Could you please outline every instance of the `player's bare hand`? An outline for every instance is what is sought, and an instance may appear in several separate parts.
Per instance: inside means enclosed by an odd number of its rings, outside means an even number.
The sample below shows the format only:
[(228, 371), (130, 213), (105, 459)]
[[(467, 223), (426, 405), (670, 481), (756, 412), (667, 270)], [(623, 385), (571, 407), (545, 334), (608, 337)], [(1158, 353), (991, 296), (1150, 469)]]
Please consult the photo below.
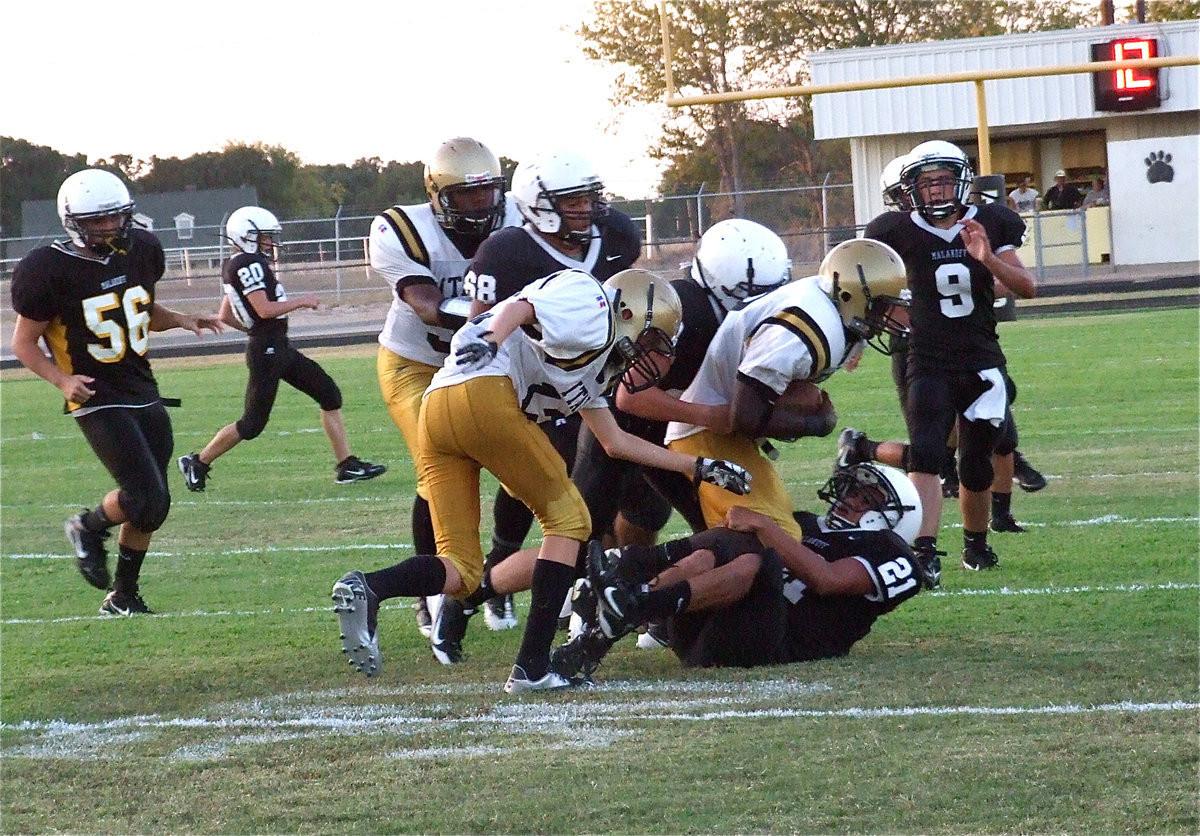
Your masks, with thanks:
[(97, 393), (89, 386), (94, 382), (94, 378), (86, 375), (70, 375), (58, 387), (68, 401), (72, 403), (83, 404)]
[(963, 227), (961, 235), (964, 245), (970, 255), (978, 261), (983, 262), (992, 255), (992, 250), (987, 232), (981, 223), (973, 219), (966, 219), (961, 222)]
[(727, 511), (724, 526), (732, 530), (751, 533), (759, 531), (762, 527), (770, 522), (770, 518), (763, 514), (744, 506), (734, 505)]
[(225, 330), (225, 326), (218, 316), (198, 315), (193, 317), (186, 317), (191, 321), (184, 324), (183, 326), (194, 333), (198, 337), (203, 337), (203, 330), (208, 330), (215, 334), (221, 333)]
[(300, 307), (314, 310), (318, 309), (320, 304), (319, 297), (315, 294), (306, 294), (300, 297), (297, 301)]

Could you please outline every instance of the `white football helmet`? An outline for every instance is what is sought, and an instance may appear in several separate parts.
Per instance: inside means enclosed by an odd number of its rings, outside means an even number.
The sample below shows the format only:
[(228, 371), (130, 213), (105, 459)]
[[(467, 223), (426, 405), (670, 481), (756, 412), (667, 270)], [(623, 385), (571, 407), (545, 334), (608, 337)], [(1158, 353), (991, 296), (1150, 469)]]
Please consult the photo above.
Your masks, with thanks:
[[(913, 206), (927, 219), (934, 220), (947, 217), (956, 212), (965, 204), (972, 184), (973, 174), (970, 164), (964, 152), (952, 143), (940, 140), (932, 140), (917, 145), (909, 152), (908, 159), (901, 172), (901, 182)], [(915, 184), (921, 172), (947, 169), (955, 179), (954, 198), (926, 204)]]
[[(513, 174), (512, 193), (520, 214), (540, 232), (561, 238), (575, 244), (586, 246), (592, 237), (591, 225), (601, 222), (607, 213), (607, 205), (603, 198), (604, 183), (590, 162), (577, 153), (561, 150), (548, 153), (519, 165)], [(586, 194), (592, 197), (591, 209), (587, 217), (589, 224), (587, 230), (571, 230), (558, 206), (558, 198)], [(572, 213), (572, 220), (583, 219)]]
[[(272, 212), (257, 206), (244, 206), (234, 211), (226, 221), (225, 236), (232, 245), (243, 252), (252, 254), (261, 253), (272, 256), (282, 234), (281, 225)], [(270, 250), (264, 249), (259, 236), (271, 236)]]
[[(424, 168), (424, 185), (437, 221), (445, 230), (484, 238), (502, 224), (505, 211), (504, 179), (500, 162), (489, 148), (477, 140), (466, 137), (456, 137), (442, 143)], [(474, 190), (483, 187), (490, 188), (490, 195), (487, 205), (480, 209), (456, 206), (456, 194), (465, 190)]]
[(893, 159), (883, 167), (880, 179), (880, 185), (884, 203), (887, 207), (903, 211), (911, 211), (912, 205), (904, 191), (901, 175), (908, 158), (906, 153)]
[(826, 526), (832, 530), (855, 528), (869, 530), (892, 530), (912, 545), (919, 533), (922, 517), (922, 504), (916, 489), (905, 473), (896, 468), (873, 462), (864, 462), (835, 469), (834, 473), (818, 493), (819, 498), (830, 504), (825, 516)]
[(691, 277), (705, 289), (719, 307), (723, 315), (738, 308), (749, 298), (777, 289), (791, 280), (791, 264), (785, 243), (773, 231), (753, 221), (742, 219), (728, 219), (713, 225), (701, 237), (691, 265)]
[[(666, 369), (659, 370), (651, 355), (657, 355), (668, 360), (674, 356), (674, 345), (682, 328), (682, 303), (676, 291), (666, 279), (654, 273), (640, 269), (628, 269), (611, 276), (603, 285), (610, 298), (614, 319), (614, 346), (609, 363), (610, 378), (621, 374), (622, 383), (630, 393), (656, 386)], [(634, 381), (626, 374), (631, 368), (637, 373)]]
[[(101, 169), (85, 169), (69, 176), (60, 187), (57, 198), (58, 213), (63, 227), (74, 244), (100, 256), (106, 256), (113, 252), (125, 252), (129, 247), (128, 235), (133, 223), (132, 217), (135, 204), (126, 186), (116, 175)], [(115, 233), (88, 234), (78, 220), (119, 215), (120, 223)]]
[(876, 240), (855, 238), (837, 245), (828, 253), (820, 266), (818, 284), (836, 306), (847, 330), (882, 353), (891, 354), (891, 347), (878, 337), (885, 333), (895, 337), (908, 335), (908, 327), (890, 315), (891, 306), (907, 307), (911, 298), (905, 265), (899, 255), (888, 245)]

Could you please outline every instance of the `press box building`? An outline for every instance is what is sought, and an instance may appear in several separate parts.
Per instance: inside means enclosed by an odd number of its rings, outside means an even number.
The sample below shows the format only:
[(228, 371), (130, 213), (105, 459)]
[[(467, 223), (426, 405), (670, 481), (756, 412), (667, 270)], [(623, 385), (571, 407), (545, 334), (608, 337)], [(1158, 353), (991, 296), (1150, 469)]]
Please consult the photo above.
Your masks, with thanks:
[[(1149, 87), (1150, 99), (1121, 101), (1108, 76), (1085, 73), (984, 81), (992, 172), (1005, 174), (1009, 191), (1029, 175), (1043, 195), (1060, 167), (1084, 191), (1094, 173), (1103, 172), (1110, 187), (1111, 211), (1087, 215), (1087, 224), (1100, 223), (1111, 241), (1110, 253), (1091, 253), (1091, 261), (1108, 260), (1127, 265), (1196, 261), (1200, 253), (1200, 68), (1193, 65), (1159, 68), (1155, 79), (1144, 69), (1123, 78), (1138, 95)], [(830, 84), (991, 70), (1071, 65), (1121, 57), (1196, 56), (1200, 51), (1200, 20), (1148, 24), (1129, 24), (998, 37), (828, 51), (810, 56), (813, 84)], [(814, 95), (815, 137), (850, 139), (857, 224), (862, 225), (884, 210), (878, 182), (884, 165), (920, 142), (937, 138), (956, 143), (974, 160), (978, 159), (976, 87), (972, 81)], [(1078, 216), (1057, 219), (1078, 226)], [(1056, 220), (1043, 211), (1040, 223)]]

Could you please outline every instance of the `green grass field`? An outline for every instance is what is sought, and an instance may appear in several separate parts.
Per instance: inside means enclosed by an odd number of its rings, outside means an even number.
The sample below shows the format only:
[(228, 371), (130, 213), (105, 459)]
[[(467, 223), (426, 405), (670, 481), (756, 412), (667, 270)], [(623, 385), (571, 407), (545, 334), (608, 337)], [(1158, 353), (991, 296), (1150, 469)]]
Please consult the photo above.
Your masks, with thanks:
[[(5, 833), (502, 833), (1198, 833), (1198, 733), (1198, 341), (1195, 309), (1024, 320), (1002, 326), (1002, 337), (1020, 393), (1017, 405), (1023, 451), (1051, 480), (1044, 492), (1014, 495), (1014, 510), (1029, 532), (991, 536), (1002, 566), (980, 575), (957, 568), (958, 514), (947, 505), (941, 541), (950, 552), (940, 592), (923, 594), (888, 617), (844, 659), (747, 671), (683, 671), (669, 654), (619, 645), (604, 663), (594, 690), (513, 699), (500, 690), (520, 640), (520, 630), (492, 634), (473, 619), (463, 664), (447, 669), (434, 661), (405, 601), (391, 601), (379, 615), (384, 672), (370, 683), (344, 664), (328, 594), (333, 581), (350, 568), (375, 569), (409, 555), (412, 465), (379, 400), (372, 347), (313, 352), (342, 385), (352, 448), (392, 469), (373, 482), (337, 487), (315, 406), (290, 390), (283, 392), (266, 433), (217, 462), (206, 494), (190, 494), (172, 469), (173, 510), (145, 566), (142, 592), (157, 616), (100, 619), (100, 595), (78, 577), (61, 527), (65, 517), (98, 499), (111, 485), (49, 384), (7, 371), (0, 398), (3, 532), (0, 547), (1, 830)], [(240, 357), (157, 362), (162, 392), (185, 401), (173, 414), (177, 455), (198, 449), (240, 410), (245, 370)], [(902, 430), (885, 358), (871, 354), (858, 371), (828, 381), (842, 421), (880, 437), (899, 437)], [(833, 436), (790, 445), (779, 463), (799, 506), (811, 507), (835, 453)]]

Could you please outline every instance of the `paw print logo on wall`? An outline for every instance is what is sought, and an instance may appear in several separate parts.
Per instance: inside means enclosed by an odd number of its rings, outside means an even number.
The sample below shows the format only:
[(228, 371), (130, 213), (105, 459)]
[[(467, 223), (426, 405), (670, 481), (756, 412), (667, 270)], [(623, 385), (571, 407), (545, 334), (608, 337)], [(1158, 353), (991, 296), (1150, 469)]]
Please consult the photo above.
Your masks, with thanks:
[(1171, 154), (1161, 151), (1153, 152), (1144, 160), (1147, 167), (1146, 178), (1151, 184), (1161, 182), (1168, 183), (1173, 180), (1174, 170), (1170, 163), (1172, 159)]

